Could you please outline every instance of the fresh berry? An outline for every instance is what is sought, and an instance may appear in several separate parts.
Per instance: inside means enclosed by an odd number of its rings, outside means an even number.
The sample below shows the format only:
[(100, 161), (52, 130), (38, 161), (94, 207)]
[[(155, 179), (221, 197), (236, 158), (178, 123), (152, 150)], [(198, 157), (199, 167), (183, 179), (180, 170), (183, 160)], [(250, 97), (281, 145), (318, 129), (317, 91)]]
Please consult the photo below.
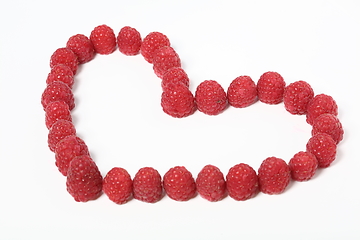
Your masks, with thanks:
[(131, 178), (129, 174), (125, 169), (118, 167), (113, 167), (107, 174), (104, 179), (103, 184), (103, 191), (109, 198), (109, 199), (117, 204), (123, 204), (129, 201), (132, 197), (133, 185)]
[(72, 122), (66, 120), (62, 120), (62, 119), (54, 123), (50, 129), (48, 135), (48, 145), (50, 149), (50, 150), (54, 152), (57, 144), (59, 142), (66, 137), (70, 135), (74, 135), (76, 134), (76, 130)]
[(45, 110), (45, 122), (48, 129), (50, 129), (53, 124), (57, 121), (61, 119), (65, 120), (72, 121), (71, 112), (70, 112), (68, 104), (67, 104), (63, 101), (56, 101), (48, 104)]
[(66, 182), (67, 190), (73, 197), (77, 202), (86, 202), (90, 200), (95, 200), (101, 195), (102, 191), (102, 177), (98, 168), (93, 160), (87, 155), (82, 155), (74, 158), (70, 163), (67, 174), (67, 180)]
[(57, 65), (56, 65), (53, 67), (48, 75), (46, 82), (48, 84), (52, 83), (56, 81), (60, 81), (65, 83), (66, 84), (71, 88), (72, 88), (74, 81), (74, 75), (72, 71), (68, 66), (61, 64)]
[(313, 125), (314, 120), (321, 115), (325, 113), (329, 113), (334, 115), (337, 116), (338, 112), (338, 108), (336, 103), (332, 97), (328, 95), (324, 94), (320, 94), (318, 95), (317, 95), (309, 102), (307, 110), (306, 121), (311, 125)]
[(68, 170), (70, 163), (75, 157), (85, 155), (89, 155), (89, 152), (87, 147), (84, 141), (75, 135), (70, 135), (59, 141), (55, 149), (55, 153), (56, 165), (61, 173), (65, 176), (67, 175)]
[(197, 190), (200, 195), (200, 196), (209, 201), (213, 202), (218, 201), (224, 198), (225, 197), (226, 189), (226, 183), (223, 175), (221, 171), (216, 167), (212, 165), (206, 165), (199, 173), (196, 179), (196, 186)]
[(182, 83), (187, 87), (189, 87), (189, 80), (188, 76), (184, 70), (180, 67), (174, 67), (165, 72), (162, 78), (162, 83), (161, 83), (163, 91), (165, 91), (166, 88), (169, 83)]
[(263, 161), (258, 171), (258, 175), (259, 181), (260, 191), (266, 194), (279, 194), (285, 191), (286, 187), (289, 185), (291, 177), (290, 171), (289, 167), (284, 160), (274, 157), (269, 157)]
[(153, 55), (153, 68), (156, 75), (160, 78), (162, 78), (165, 72), (174, 67), (181, 67), (181, 63), (180, 59), (178, 55), (173, 48), (168, 46), (164, 46), (155, 51)]
[(192, 175), (186, 168), (181, 166), (177, 166), (177, 167), (172, 168), (164, 175), (163, 184), (166, 194), (172, 199), (178, 201), (185, 201), (189, 200), (195, 196), (196, 194), (196, 184), (194, 179)]
[(134, 198), (139, 200), (142, 201), (150, 203), (154, 203), (160, 200), (162, 197), (163, 192), (161, 176), (156, 169), (149, 167), (144, 167), (139, 170), (136, 174), (133, 180), (133, 194)]
[(116, 47), (116, 37), (114, 33), (113, 29), (106, 25), (101, 25), (96, 27), (92, 30), (92, 31), (90, 35), (90, 39), (94, 47), (96, 53), (107, 55), (110, 54), (115, 51)]
[(78, 63), (79, 65), (78, 59), (76, 55), (73, 51), (68, 48), (59, 48), (53, 53), (50, 59), (50, 67), (52, 68), (57, 65), (62, 64), (67, 66), (72, 70), (73, 74), (76, 74), (78, 67)]
[(312, 88), (311, 87), (307, 82), (303, 81), (298, 81), (288, 85), (285, 89), (284, 94), (284, 105), (286, 110), (292, 114), (301, 115), (306, 114), (307, 110), (308, 104), (313, 97), (314, 97), (314, 93)]
[(292, 179), (296, 181), (307, 181), (311, 179), (315, 174), (318, 164), (316, 157), (311, 153), (302, 151), (297, 153), (291, 158), (289, 162), (289, 166), (291, 173)]
[(119, 51), (124, 54), (128, 56), (133, 56), (139, 54), (142, 41), (140, 33), (134, 28), (128, 27), (130, 26), (124, 26), (120, 31), (117, 37), (117, 42)]
[(166, 35), (163, 34), (159, 32), (151, 32), (144, 38), (142, 43), (141, 46), (140, 51), (145, 60), (150, 63), (153, 63), (153, 55), (156, 50), (162, 47), (166, 46), (170, 46), (170, 42)]
[(261, 102), (268, 104), (278, 104), (283, 101), (283, 97), (285, 86), (285, 82), (283, 78), (279, 73), (275, 72), (265, 72), (260, 78), (257, 84), (258, 97)]
[(45, 110), (48, 104), (55, 101), (63, 101), (67, 103), (69, 107), (70, 111), (71, 110), (75, 107), (74, 97), (72, 91), (69, 87), (69, 86), (62, 82), (58, 81), (56, 82), (50, 83), (45, 89), (42, 95), (41, 99), (41, 103), (43, 107), (44, 111)]
[(332, 114), (326, 113), (325, 113), (316, 118), (314, 122), (313, 121), (312, 135), (315, 135), (319, 133), (326, 133), (330, 135), (334, 140), (337, 144), (343, 139), (344, 129), (343, 131), (342, 125), (338, 118)]
[(257, 96), (257, 89), (256, 85), (252, 79), (248, 76), (240, 76), (233, 80), (230, 85), (227, 92), (228, 101), (230, 105), (237, 108), (241, 108), (246, 107), (256, 102)]
[(177, 84), (169, 83), (166, 89), (162, 94), (161, 99), (161, 105), (164, 112), (173, 117), (180, 118), (186, 117), (194, 113), (196, 109), (195, 99), (191, 92), (184, 84), (178, 83)]
[(252, 167), (246, 164), (241, 163), (231, 167), (226, 177), (227, 189), (230, 197), (238, 201), (244, 201), (253, 197), (259, 192), (259, 188), (258, 177), (256, 173)]
[(224, 111), (227, 106), (227, 98), (226, 94), (224, 90), (220, 84), (213, 80), (206, 80), (199, 84), (199, 85), (196, 90), (195, 95), (196, 103), (199, 110), (200, 111), (206, 114), (211, 115), (216, 115)]
[(306, 146), (307, 151), (313, 154), (314, 154), (317, 159), (318, 163), (318, 167), (323, 168), (329, 167), (331, 163), (335, 160), (337, 150), (336, 147), (336, 143), (331, 136), (325, 133), (319, 133), (319, 134), (312, 136), (309, 140)]
[(82, 64), (90, 61), (94, 58), (95, 54), (94, 46), (88, 37), (82, 34), (78, 34), (69, 38), (67, 42), (66, 47), (70, 49), (77, 55), (79, 63)]

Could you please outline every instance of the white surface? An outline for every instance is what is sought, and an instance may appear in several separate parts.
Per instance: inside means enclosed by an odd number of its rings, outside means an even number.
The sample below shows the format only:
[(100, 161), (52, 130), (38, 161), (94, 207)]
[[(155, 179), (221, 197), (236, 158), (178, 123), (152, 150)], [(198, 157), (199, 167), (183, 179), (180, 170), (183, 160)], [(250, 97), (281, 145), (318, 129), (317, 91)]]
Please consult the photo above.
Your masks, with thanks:
[[(360, 22), (358, 1), (336, 1), (101, 1), (97, 2), (79, 1), (5, 1), (0, 4), (1, 31), (0, 84), (1, 123), (0, 142), (1, 195), (0, 214), (0, 239), (252, 239), (359, 239), (360, 196), (359, 191), (359, 110)], [(125, 25), (137, 28), (144, 38), (150, 31), (160, 31), (168, 36), (191, 80), (192, 92), (202, 80), (215, 79), (226, 89), (233, 79), (241, 75), (250, 75), (255, 82), (264, 71), (276, 71), (283, 75), (287, 84), (299, 80), (305, 80), (311, 84), (316, 94), (323, 93), (333, 96), (339, 107), (339, 117), (344, 126), (345, 138), (339, 145), (337, 159), (329, 168), (319, 171), (311, 181), (304, 183), (292, 183), (284, 194), (273, 196), (263, 194), (244, 202), (238, 202), (228, 197), (221, 202), (211, 203), (198, 196), (187, 202), (175, 202), (167, 197), (155, 204), (147, 204), (134, 200), (124, 205), (115, 205), (104, 195), (97, 200), (86, 203), (76, 203), (66, 191), (65, 180), (54, 165), (54, 154), (47, 148), (47, 131), (40, 99), (49, 69), (49, 58), (56, 49), (65, 45), (68, 38), (78, 33), (89, 35), (92, 29), (101, 24), (108, 24), (117, 33)], [(74, 88), (77, 108), (72, 113), (79, 137), (84, 139), (103, 175), (114, 166), (125, 167), (133, 177), (140, 167), (153, 166), (163, 175), (170, 167), (184, 164), (195, 176), (204, 165), (213, 164), (219, 167), (225, 176), (231, 166), (241, 162), (247, 163), (257, 170), (264, 158), (271, 156), (280, 157), (287, 161), (297, 152), (304, 149), (311, 130), (304, 116), (292, 116), (284, 110), (283, 104), (272, 106), (259, 103), (245, 109), (229, 109), (219, 116), (211, 117), (198, 112), (186, 119), (173, 119), (162, 112), (160, 105), (161, 83), (152, 71), (152, 67), (141, 56), (127, 57), (117, 51), (108, 56), (99, 56), (79, 69)]]

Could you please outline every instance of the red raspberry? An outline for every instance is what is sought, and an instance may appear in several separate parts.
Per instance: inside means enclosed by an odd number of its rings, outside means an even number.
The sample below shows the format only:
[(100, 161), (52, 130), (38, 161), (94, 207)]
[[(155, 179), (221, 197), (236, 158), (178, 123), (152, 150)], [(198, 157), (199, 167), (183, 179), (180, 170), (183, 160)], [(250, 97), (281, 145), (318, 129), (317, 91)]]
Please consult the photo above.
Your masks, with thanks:
[(311, 125), (313, 125), (314, 120), (321, 115), (325, 113), (329, 113), (334, 115), (337, 116), (338, 112), (338, 108), (336, 103), (332, 97), (324, 94), (321, 94), (317, 95), (309, 102), (307, 110), (306, 121)]
[(76, 157), (79, 156), (85, 155), (89, 155), (89, 152), (87, 147), (84, 141), (75, 135), (70, 135), (58, 142), (55, 149), (55, 153), (56, 165), (61, 173), (65, 176), (67, 175), (68, 170), (70, 162)]
[(54, 123), (49, 131), (48, 136), (48, 145), (50, 149), (50, 150), (54, 152), (57, 144), (59, 142), (66, 137), (70, 135), (74, 135), (76, 134), (76, 130), (72, 122), (66, 120), (62, 120), (62, 119)]
[(337, 144), (343, 139), (344, 129), (343, 131), (342, 125), (338, 118), (335, 116), (331, 114), (325, 113), (316, 118), (314, 122), (313, 121), (312, 135), (315, 135), (319, 133), (326, 133), (330, 135), (334, 140)]
[(163, 183), (165, 191), (170, 198), (177, 201), (185, 201), (189, 200), (195, 196), (196, 194), (196, 186), (195, 181), (191, 174), (186, 168), (181, 166), (176, 166), (178, 167), (171, 168), (164, 176)]
[(69, 38), (67, 42), (66, 47), (70, 49), (77, 55), (79, 63), (82, 64), (90, 61), (94, 58), (95, 54), (94, 46), (88, 37), (82, 34), (78, 34)]
[(291, 158), (289, 162), (289, 166), (291, 173), (292, 179), (296, 181), (307, 181), (311, 179), (315, 174), (318, 164), (316, 157), (311, 153), (301, 151), (296, 154)]
[(72, 88), (74, 81), (74, 75), (72, 71), (68, 66), (61, 64), (57, 65), (56, 65), (53, 67), (48, 75), (46, 82), (48, 84), (52, 83), (56, 81), (60, 81), (65, 83), (66, 84), (71, 88)]
[(153, 63), (153, 55), (156, 50), (162, 47), (166, 46), (170, 46), (170, 42), (166, 35), (163, 34), (159, 32), (151, 32), (144, 38), (141, 46), (140, 51), (145, 60), (150, 63)]
[(87, 155), (83, 155), (74, 158), (70, 163), (69, 168), (67, 174), (67, 180), (66, 182), (67, 190), (73, 197), (77, 202), (86, 202), (90, 200), (95, 200), (101, 195), (102, 191), (102, 177), (100, 172), (94, 161)]
[(336, 154), (336, 144), (332, 137), (329, 135), (325, 133), (319, 133), (319, 134), (312, 136), (309, 140), (306, 146), (307, 151), (313, 154), (314, 154), (317, 159), (318, 163), (318, 167), (323, 168), (329, 167), (331, 163), (335, 160)]
[(105, 194), (109, 197), (109, 199), (117, 204), (123, 204), (127, 202), (131, 199), (133, 188), (133, 184), (131, 178), (129, 174), (125, 169), (118, 167), (113, 167), (107, 174), (104, 179), (103, 184), (103, 190)]
[(258, 177), (256, 173), (252, 167), (246, 164), (241, 163), (231, 167), (226, 177), (227, 191), (228, 189), (229, 196), (238, 201), (244, 201), (253, 197), (259, 192), (259, 188)]
[(286, 188), (290, 182), (291, 176), (289, 167), (284, 160), (274, 157), (269, 157), (263, 161), (258, 171), (260, 191), (266, 194), (279, 194), (285, 191)]
[(205, 199), (212, 202), (218, 201), (224, 198), (225, 197), (226, 189), (226, 183), (224, 177), (222, 173), (217, 167), (210, 165), (206, 165), (199, 173), (196, 180), (196, 187), (199, 194)]
[(178, 55), (173, 48), (168, 46), (164, 46), (155, 51), (153, 55), (153, 68), (156, 75), (160, 78), (162, 78), (165, 72), (174, 67), (181, 67), (181, 63), (180, 59)]
[(71, 110), (75, 107), (74, 98), (73, 94), (71, 90), (65, 83), (58, 81), (56, 82), (50, 83), (45, 89), (42, 95), (41, 99), (41, 103), (43, 107), (44, 111), (45, 110), (48, 104), (55, 101), (63, 101), (67, 103), (69, 107), (70, 111)]
[(234, 107), (239, 108), (240, 108), (246, 107), (256, 102), (257, 97), (257, 89), (256, 85), (252, 79), (248, 76), (240, 76), (233, 80), (228, 89), (227, 94), (229, 104)]
[(281, 75), (279, 73), (275, 72), (265, 72), (260, 78), (257, 84), (258, 96), (259, 100), (264, 103), (269, 104), (278, 104), (283, 101), (283, 97), (285, 86), (285, 82)]
[(206, 114), (211, 115), (216, 115), (224, 111), (227, 106), (227, 98), (226, 94), (224, 90), (220, 84), (213, 80), (207, 80), (199, 84), (196, 90), (195, 97), (197, 106), (199, 110), (200, 111)]
[(184, 84), (178, 83), (177, 84), (169, 83), (166, 89), (162, 94), (161, 99), (161, 105), (164, 112), (173, 117), (180, 118), (189, 116), (195, 112), (196, 108), (195, 100), (191, 92)]
[(307, 82), (303, 81), (298, 81), (293, 83), (292, 83), (285, 88), (284, 97), (284, 105), (287, 111), (291, 113), (291, 114), (298, 115), (306, 114), (307, 110), (308, 104), (313, 97), (314, 97), (314, 93), (312, 88), (311, 87)]
[(124, 26), (120, 31), (117, 37), (118, 48), (120, 52), (128, 56), (133, 56), (139, 54), (142, 41), (140, 33), (134, 28), (128, 27), (130, 26)]
[(164, 73), (162, 80), (162, 88), (164, 92), (166, 88), (169, 83), (182, 83), (187, 87), (189, 87), (189, 79), (185, 71), (180, 67), (173, 67)]
[(134, 198), (139, 200), (142, 201), (150, 203), (154, 203), (160, 200), (162, 196), (163, 192), (161, 176), (156, 169), (149, 167), (144, 167), (146, 168), (141, 168), (136, 174), (133, 180), (133, 192)]
[(70, 112), (68, 104), (67, 104), (63, 101), (56, 101), (48, 104), (45, 110), (45, 122), (48, 129), (50, 129), (53, 124), (57, 121), (61, 119), (65, 120), (72, 121), (71, 112)]
[(50, 67), (52, 68), (57, 65), (62, 64), (66, 65), (67, 66), (72, 70), (73, 74), (76, 74), (78, 67), (78, 59), (76, 55), (73, 51), (68, 48), (59, 48), (53, 53), (50, 59)]
[(94, 47), (96, 53), (107, 55), (115, 51), (116, 47), (116, 38), (113, 29), (106, 25), (101, 25), (96, 27), (95, 27), (92, 31), (90, 35), (90, 39)]

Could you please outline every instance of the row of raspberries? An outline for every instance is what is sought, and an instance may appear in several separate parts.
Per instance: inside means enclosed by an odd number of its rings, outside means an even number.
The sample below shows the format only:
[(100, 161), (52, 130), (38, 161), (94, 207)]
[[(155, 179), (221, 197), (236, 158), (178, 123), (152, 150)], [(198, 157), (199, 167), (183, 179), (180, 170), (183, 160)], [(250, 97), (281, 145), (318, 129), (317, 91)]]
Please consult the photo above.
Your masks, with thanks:
[[(180, 57), (171, 46), (169, 40), (164, 34), (157, 32), (149, 33), (143, 40), (137, 30), (128, 26), (121, 29), (117, 37), (111, 28), (102, 24), (92, 31), (89, 38), (81, 34), (70, 37), (65, 47), (57, 49), (50, 58), (51, 69), (46, 81), (47, 85), (41, 97), (41, 103), (45, 112), (45, 123), (48, 130), (48, 146), (55, 154), (55, 163), (59, 170), (66, 178), (67, 190), (76, 201), (83, 202), (96, 199), (104, 192), (114, 203), (123, 204), (133, 198), (146, 202), (153, 203), (159, 201), (165, 194), (176, 201), (187, 201), (198, 194), (209, 201), (218, 201), (224, 198), (227, 194), (235, 200), (242, 201), (252, 198), (259, 192), (270, 194), (278, 194), (283, 193), (291, 180), (306, 181), (311, 179), (318, 168), (326, 168), (334, 161), (338, 144), (343, 138), (344, 131), (337, 116), (338, 112), (337, 104), (330, 96), (323, 94), (315, 95), (310, 85), (304, 81), (299, 81), (286, 85), (281, 75), (275, 72), (265, 72), (256, 83), (248, 76), (237, 77), (230, 85), (226, 93), (219, 83), (213, 80), (207, 80), (198, 85), (194, 96), (189, 89), (189, 77), (181, 66)], [(110, 54), (117, 49), (128, 57), (141, 54), (147, 62), (153, 64), (154, 73), (161, 79), (162, 94), (161, 105), (165, 113), (177, 118), (189, 116), (197, 110), (209, 115), (216, 115), (224, 111), (229, 105), (238, 108), (250, 106), (258, 100), (268, 104), (278, 104), (283, 102), (286, 110), (292, 114), (306, 115), (306, 120), (312, 127), (312, 136), (306, 145), (306, 151), (297, 152), (288, 162), (276, 157), (270, 157), (264, 160), (257, 172), (247, 164), (241, 163), (230, 168), (226, 176), (215, 166), (207, 165), (199, 172), (195, 180), (192, 173), (182, 166), (173, 167), (161, 177), (158, 171), (150, 167), (141, 168), (132, 179), (125, 169), (114, 166), (103, 179), (84, 141), (77, 136), (75, 127), (72, 121), (71, 111), (76, 106), (72, 90), (75, 75), (79, 65), (90, 61), (98, 54)]]

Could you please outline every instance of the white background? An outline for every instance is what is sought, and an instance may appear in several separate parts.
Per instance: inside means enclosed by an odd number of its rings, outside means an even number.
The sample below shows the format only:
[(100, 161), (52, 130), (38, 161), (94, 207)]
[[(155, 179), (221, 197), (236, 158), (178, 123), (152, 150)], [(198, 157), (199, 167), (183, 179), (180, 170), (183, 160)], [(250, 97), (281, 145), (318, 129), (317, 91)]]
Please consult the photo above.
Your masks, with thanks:
[[(0, 102), (1, 108), (0, 131), (0, 239), (241, 239), (359, 239), (360, 196), (359, 191), (359, 124), (360, 8), (357, 0), (325, 1), (137, 1), (14, 1), (1, 1), (0, 8), (1, 43), (0, 62)], [(311, 84), (316, 94), (323, 93), (333, 96), (339, 107), (339, 116), (345, 131), (344, 141), (339, 144), (337, 158), (329, 168), (318, 171), (313, 180), (303, 183), (292, 183), (284, 194), (273, 196), (261, 194), (245, 202), (238, 202), (229, 197), (217, 203), (210, 203), (198, 196), (187, 202), (177, 202), (165, 197), (154, 205), (133, 200), (124, 205), (116, 205), (103, 194), (98, 200), (85, 203), (76, 203), (66, 191), (65, 178), (57, 171), (53, 154), (47, 147), (47, 131), (40, 99), (48, 72), (50, 55), (59, 47), (63, 47), (70, 36), (80, 33), (89, 36), (92, 29), (101, 24), (107, 24), (117, 34), (123, 26), (133, 26), (145, 37), (149, 32), (160, 31), (168, 36), (191, 80), (191, 90), (194, 94), (197, 85), (204, 80), (216, 80), (226, 89), (234, 78), (241, 75), (250, 75), (256, 83), (262, 72), (278, 71), (288, 84), (298, 80), (304, 80)], [(163, 113), (160, 104), (161, 89), (160, 80), (152, 71), (152, 67), (141, 56), (127, 57), (117, 51), (107, 56), (98, 56), (91, 62), (80, 67), (74, 88), (76, 105), (73, 116), (78, 135), (85, 141), (103, 176), (114, 166), (126, 168), (133, 178), (139, 168), (149, 166), (156, 168), (162, 175), (172, 166), (183, 165), (195, 176), (207, 164), (217, 165), (225, 175), (231, 167), (240, 162), (250, 164), (256, 171), (265, 157), (276, 156), (288, 161), (296, 152), (304, 150), (312, 128), (305, 122), (305, 116), (293, 116), (284, 110), (283, 104), (271, 106), (259, 102), (245, 109), (229, 108), (219, 116), (208, 116), (199, 112), (187, 118), (175, 119)]]

